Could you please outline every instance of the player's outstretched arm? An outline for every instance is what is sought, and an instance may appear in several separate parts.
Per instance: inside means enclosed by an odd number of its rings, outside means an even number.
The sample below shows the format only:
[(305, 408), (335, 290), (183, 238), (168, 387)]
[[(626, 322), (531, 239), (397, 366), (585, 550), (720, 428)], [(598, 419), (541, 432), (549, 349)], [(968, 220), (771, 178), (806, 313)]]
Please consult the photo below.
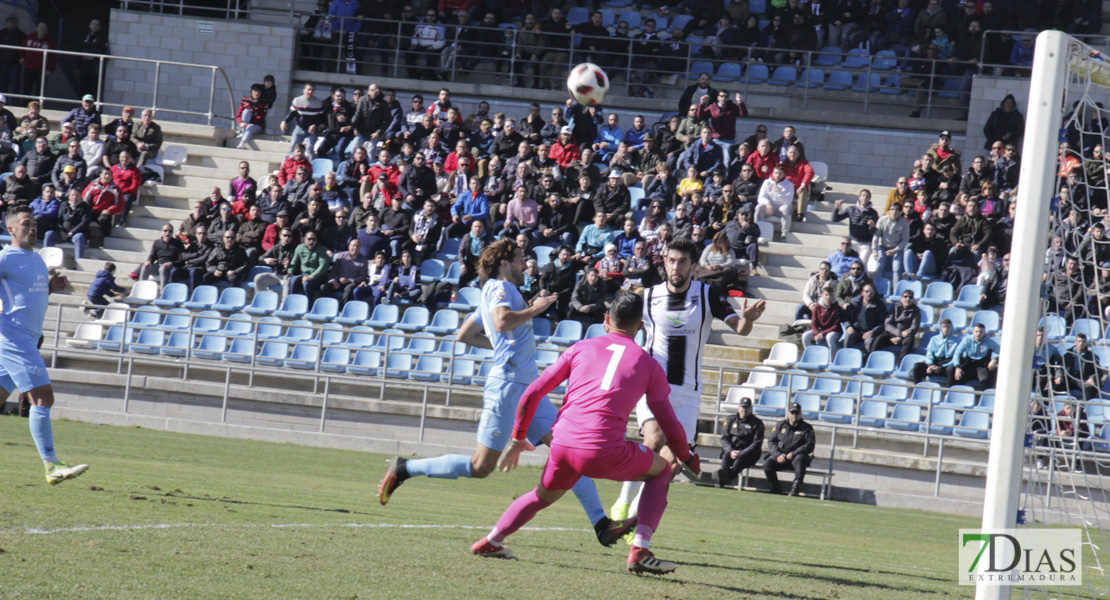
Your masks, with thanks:
[(502, 454), (498, 464), (498, 469), (503, 472), (507, 473), (516, 468), (518, 465), (520, 454), (527, 451), (534, 451), (535, 447), (526, 439), (511, 439), (508, 445)]
[(749, 335), (755, 323), (761, 316), (766, 308), (766, 302), (762, 299), (757, 300), (749, 305), (748, 299), (745, 299), (743, 306), (740, 312), (740, 317), (736, 324), (736, 332), (740, 335)]
[(481, 326), (476, 323), (472, 317), (468, 317), (458, 331), (456, 337), (457, 340), (474, 347), (489, 349), (493, 349), (491, 342), (485, 334)]

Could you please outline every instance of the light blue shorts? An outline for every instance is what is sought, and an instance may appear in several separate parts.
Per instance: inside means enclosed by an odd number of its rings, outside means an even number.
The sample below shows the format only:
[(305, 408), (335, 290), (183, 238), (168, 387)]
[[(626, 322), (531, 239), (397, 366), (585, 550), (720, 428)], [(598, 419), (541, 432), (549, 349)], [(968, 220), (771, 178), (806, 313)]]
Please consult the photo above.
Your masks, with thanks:
[[(477, 442), (495, 451), (502, 451), (511, 437), (517, 409), (527, 385), (494, 377), (488, 377), (483, 392), (483, 410), (477, 432)], [(552, 431), (558, 412), (548, 398), (544, 397), (540, 401), (526, 437), (534, 445), (538, 445), (543, 437)]]
[(17, 388), (23, 393), (51, 383), (46, 367), (37, 345), (38, 340), (12, 340), (0, 336), (0, 386), (10, 392)]

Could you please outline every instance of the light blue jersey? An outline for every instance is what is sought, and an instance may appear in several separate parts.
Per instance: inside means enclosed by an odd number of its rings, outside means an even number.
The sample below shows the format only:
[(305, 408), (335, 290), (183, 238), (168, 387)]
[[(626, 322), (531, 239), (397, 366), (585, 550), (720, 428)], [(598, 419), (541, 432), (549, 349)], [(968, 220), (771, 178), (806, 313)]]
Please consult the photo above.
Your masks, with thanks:
[(9, 245), (0, 250), (0, 299), (3, 303), (3, 312), (0, 316), (0, 337), (15, 341), (29, 341), (36, 345), (41, 334), (43, 322), (49, 302), (49, 273), (44, 261), (38, 254)]
[(476, 323), (482, 326), (493, 347), (494, 353), (494, 366), (489, 375), (514, 382), (529, 384), (538, 378), (535, 342), (531, 321), (527, 321), (512, 331), (499, 333), (493, 329), (492, 310), (503, 305), (511, 311), (521, 311), (527, 309), (527, 304), (515, 285), (501, 280), (491, 279), (484, 284), (479, 308), (473, 317)]

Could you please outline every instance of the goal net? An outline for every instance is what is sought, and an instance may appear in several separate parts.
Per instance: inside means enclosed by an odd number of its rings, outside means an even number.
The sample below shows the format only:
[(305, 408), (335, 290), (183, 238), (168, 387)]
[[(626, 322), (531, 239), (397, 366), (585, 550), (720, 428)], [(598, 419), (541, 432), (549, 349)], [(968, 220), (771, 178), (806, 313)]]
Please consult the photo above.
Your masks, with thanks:
[(978, 585), (976, 598), (1110, 598), (1106, 568), (1110, 568), (1110, 373), (1110, 217), (1108, 213), (1108, 164), (1101, 150), (1110, 148), (1110, 64), (1097, 51), (1060, 32), (1047, 31), (1037, 37), (1024, 140), (1020, 150), (1020, 177), (1016, 193), (1016, 214), (1005, 297), (1000, 362), (982, 524), (983, 529), (1023, 529), (1079, 528), (1083, 555), (1082, 585), (1069, 587), (1028, 582), (1020, 586)]

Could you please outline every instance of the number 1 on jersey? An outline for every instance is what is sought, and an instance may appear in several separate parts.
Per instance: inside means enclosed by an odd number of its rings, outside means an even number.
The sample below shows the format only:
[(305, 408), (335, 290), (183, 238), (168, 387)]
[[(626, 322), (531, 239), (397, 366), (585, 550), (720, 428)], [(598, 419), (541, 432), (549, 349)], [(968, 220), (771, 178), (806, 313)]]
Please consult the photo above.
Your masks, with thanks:
[(600, 387), (601, 390), (606, 391), (610, 390), (615, 373), (622, 356), (625, 350), (625, 346), (617, 344), (613, 344), (605, 348), (613, 353), (607, 367), (602, 381)]

